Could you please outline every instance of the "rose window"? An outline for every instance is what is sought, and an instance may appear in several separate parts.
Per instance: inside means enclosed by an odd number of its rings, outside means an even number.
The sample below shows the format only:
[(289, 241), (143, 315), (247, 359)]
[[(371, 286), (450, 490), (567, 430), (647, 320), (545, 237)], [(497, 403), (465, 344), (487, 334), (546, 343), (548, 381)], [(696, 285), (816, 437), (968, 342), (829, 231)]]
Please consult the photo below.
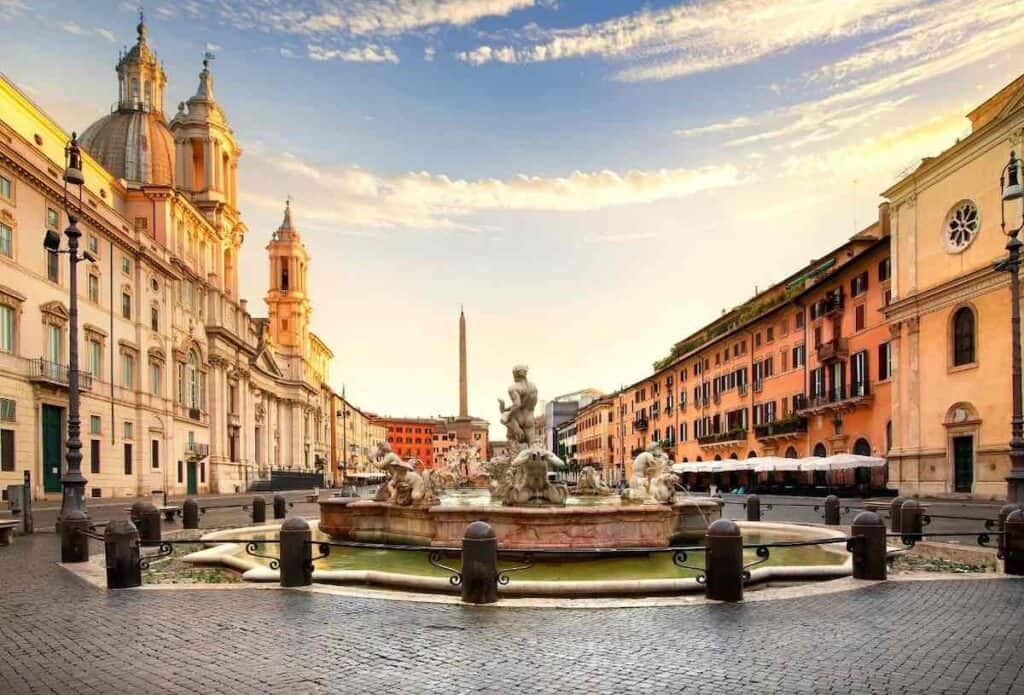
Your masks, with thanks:
[(944, 232), (946, 248), (951, 253), (959, 253), (968, 247), (974, 240), (980, 228), (980, 220), (977, 208), (972, 201), (963, 201), (954, 206), (947, 217)]

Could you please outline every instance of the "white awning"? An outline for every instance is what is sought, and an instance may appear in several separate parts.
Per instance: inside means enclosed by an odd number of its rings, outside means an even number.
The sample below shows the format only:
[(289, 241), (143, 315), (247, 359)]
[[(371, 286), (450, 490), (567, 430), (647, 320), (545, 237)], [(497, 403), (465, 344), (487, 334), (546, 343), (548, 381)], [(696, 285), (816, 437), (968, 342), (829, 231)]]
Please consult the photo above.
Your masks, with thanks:
[(827, 470), (838, 470), (865, 467), (879, 467), (887, 465), (886, 459), (882, 458), (844, 453), (830, 456), (820, 460), (827, 463)]

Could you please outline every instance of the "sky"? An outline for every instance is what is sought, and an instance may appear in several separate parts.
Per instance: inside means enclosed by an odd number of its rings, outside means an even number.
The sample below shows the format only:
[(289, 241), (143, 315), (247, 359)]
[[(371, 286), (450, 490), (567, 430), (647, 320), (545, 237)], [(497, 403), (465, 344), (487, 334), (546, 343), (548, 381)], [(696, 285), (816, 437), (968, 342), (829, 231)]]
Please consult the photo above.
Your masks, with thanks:
[[(214, 91), (243, 149), (239, 172), (240, 207), (249, 231), (243, 246), (241, 288), (254, 315), (263, 315), (267, 278), (264, 248), (290, 194), (294, 220), (309, 250), (314, 329), (335, 351), (331, 382), (358, 406), (381, 414), (427, 416), (458, 412), (458, 307), (464, 305), (468, 323), (470, 411), (492, 421), (492, 436), (500, 437), (495, 399), (505, 393), (513, 364), (526, 363), (543, 399), (590, 386), (610, 391), (644, 377), (672, 344), (817, 256), (821, 256), (876, 219), (880, 193), (926, 156), (937, 154), (970, 131), (965, 114), (1021, 73), (1024, 0), (648, 0), (182, 0), (144, 3), (150, 42), (168, 71), (167, 110), (195, 93), (203, 53), (213, 52)], [(109, 111), (117, 96), (114, 68), (118, 50), (135, 42), (138, 2), (0, 0), (0, 32), (6, 42), (0, 68), (65, 128), (80, 130)]]

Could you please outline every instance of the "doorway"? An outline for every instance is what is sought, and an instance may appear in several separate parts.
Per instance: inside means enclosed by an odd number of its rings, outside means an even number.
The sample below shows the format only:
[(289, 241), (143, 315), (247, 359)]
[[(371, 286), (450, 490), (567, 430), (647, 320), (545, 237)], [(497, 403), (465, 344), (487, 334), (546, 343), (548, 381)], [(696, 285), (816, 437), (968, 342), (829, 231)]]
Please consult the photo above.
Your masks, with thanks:
[(973, 472), (974, 458), (973, 435), (952, 437), (953, 447), (954, 491), (970, 493), (973, 489)]
[(62, 461), (63, 447), (64, 408), (56, 406), (43, 404), (42, 409), (41, 427), (42, 431), (42, 460), (44, 493), (57, 493), (61, 492)]
[(197, 494), (197, 485), (196, 462), (192, 461), (187, 461), (187, 495), (193, 495)]

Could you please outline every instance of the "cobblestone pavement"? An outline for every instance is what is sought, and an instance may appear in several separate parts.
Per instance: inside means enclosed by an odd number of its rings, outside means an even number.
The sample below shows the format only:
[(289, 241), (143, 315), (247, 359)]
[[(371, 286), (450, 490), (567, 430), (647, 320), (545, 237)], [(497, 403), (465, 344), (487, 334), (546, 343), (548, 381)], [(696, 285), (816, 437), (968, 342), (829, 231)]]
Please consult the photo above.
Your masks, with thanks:
[(273, 589), (221, 589), (100, 591), (55, 566), (59, 540), (53, 534), (37, 534), (0, 549), (0, 693), (503, 693), (827, 693), (1024, 693), (1023, 582), (1011, 579), (874, 583), (853, 591), (785, 600), (631, 609), (519, 609), (402, 602)]

